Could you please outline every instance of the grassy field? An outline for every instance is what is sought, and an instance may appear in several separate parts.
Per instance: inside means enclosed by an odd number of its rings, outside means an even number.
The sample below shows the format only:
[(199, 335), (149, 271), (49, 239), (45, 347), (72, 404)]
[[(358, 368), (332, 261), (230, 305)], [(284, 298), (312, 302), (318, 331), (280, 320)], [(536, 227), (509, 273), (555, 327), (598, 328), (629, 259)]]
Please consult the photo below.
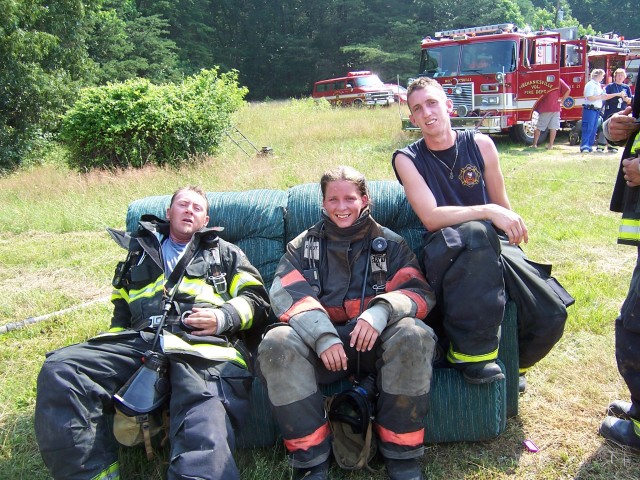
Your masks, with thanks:
[[(62, 166), (63, 150), (49, 153), (45, 164), (0, 179), (0, 290), (4, 302), (0, 306), (0, 327), (84, 304), (38, 323), (0, 335), (0, 479), (49, 479), (36, 447), (33, 428), (36, 377), (46, 352), (87, 338), (107, 328), (111, 309), (102, 299), (109, 294), (112, 272), (122, 253), (104, 231), (107, 226), (123, 228), (128, 203), (143, 196), (166, 194), (187, 183), (198, 184), (210, 191), (285, 188), (304, 182), (316, 182), (327, 167), (348, 163), (366, 173), (368, 179), (394, 179), (390, 163), (391, 152), (416, 138), (401, 132), (398, 109), (317, 109), (305, 101), (251, 104), (237, 116), (237, 126), (256, 147), (273, 147), (273, 155), (256, 157), (250, 143), (241, 142), (248, 156), (229, 140), (218, 155), (202, 159), (179, 171), (148, 167), (139, 171), (75, 173)], [(619, 158), (619, 154), (583, 155), (560, 133), (555, 150), (529, 149), (512, 143), (506, 138), (496, 137), (511, 203), (526, 221), (531, 236), (525, 250), (532, 259), (554, 264), (554, 273), (577, 300), (569, 315), (565, 336), (548, 356), (528, 373), (529, 389), (521, 398), (519, 415), (509, 420), (506, 431), (496, 440), (481, 443), (429, 445), (422, 461), (428, 479), (640, 479), (640, 458), (605, 443), (596, 432), (610, 400), (629, 397), (615, 366), (612, 323), (625, 296), (635, 259), (635, 249), (615, 245), (618, 216), (607, 210)], [(243, 480), (289, 479), (284, 450), (279, 446), (272, 449), (238, 452)], [(123, 451), (124, 479), (162, 479), (162, 462), (148, 465), (138, 449)], [(334, 467), (331, 478), (382, 480), (384, 474), (338, 472)], [(529, 454), (521, 444), (530, 438), (541, 451)]]

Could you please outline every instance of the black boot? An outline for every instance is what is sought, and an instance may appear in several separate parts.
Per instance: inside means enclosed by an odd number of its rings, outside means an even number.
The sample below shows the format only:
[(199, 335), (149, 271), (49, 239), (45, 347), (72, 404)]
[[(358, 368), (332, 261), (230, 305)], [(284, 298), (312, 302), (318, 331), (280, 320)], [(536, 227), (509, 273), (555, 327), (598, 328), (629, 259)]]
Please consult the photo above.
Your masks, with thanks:
[(622, 447), (626, 447), (640, 452), (640, 437), (634, 432), (634, 423), (630, 420), (625, 420), (610, 416), (605, 418), (599, 429), (599, 433), (608, 440)]
[(330, 462), (330, 457), (325, 460), (325, 461), (318, 465), (312, 467), (306, 468), (294, 468), (293, 476), (293, 480), (324, 480), (328, 479), (328, 473)]
[(424, 480), (420, 465), (416, 458), (408, 459), (395, 459), (385, 458), (384, 460), (388, 475), (390, 480)]
[(519, 377), (518, 389), (519, 393), (523, 393), (526, 391), (528, 384), (527, 386), (527, 381), (525, 375), (526, 374), (520, 374)]
[(505, 377), (501, 369), (497, 363), (490, 361), (492, 362), (485, 362), (469, 363), (461, 365), (464, 380), (469, 383), (474, 384), (485, 384), (504, 379)]
[(628, 420), (632, 418), (640, 419), (640, 412), (634, 407), (632, 403), (620, 400), (616, 400), (610, 404), (607, 411), (607, 415), (613, 416), (619, 418)]

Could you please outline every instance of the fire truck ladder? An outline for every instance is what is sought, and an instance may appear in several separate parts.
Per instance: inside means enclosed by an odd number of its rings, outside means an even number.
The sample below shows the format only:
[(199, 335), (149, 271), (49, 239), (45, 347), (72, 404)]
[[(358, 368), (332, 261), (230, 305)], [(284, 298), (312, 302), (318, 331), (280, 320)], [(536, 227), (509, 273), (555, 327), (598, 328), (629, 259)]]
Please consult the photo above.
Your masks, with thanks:
[(606, 37), (592, 36), (588, 35), (586, 38), (588, 47), (590, 52), (616, 53), (640, 55), (640, 40), (626, 40), (620, 37), (615, 36), (611, 37)]

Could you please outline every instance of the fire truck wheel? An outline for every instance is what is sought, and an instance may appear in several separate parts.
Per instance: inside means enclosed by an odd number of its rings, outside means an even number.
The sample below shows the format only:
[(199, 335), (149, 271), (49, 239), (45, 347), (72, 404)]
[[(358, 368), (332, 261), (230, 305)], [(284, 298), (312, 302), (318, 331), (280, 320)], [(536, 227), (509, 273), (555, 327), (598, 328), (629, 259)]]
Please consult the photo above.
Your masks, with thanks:
[[(526, 122), (526, 123), (513, 126), (509, 131), (511, 138), (515, 141), (519, 143), (523, 143), (526, 145), (530, 145), (533, 143), (534, 133), (535, 128), (531, 122)], [(542, 143), (546, 139), (548, 135), (548, 131), (542, 131), (538, 143)]]
[(356, 108), (361, 108), (363, 105), (363, 100), (358, 98), (353, 101), (353, 106)]
[(580, 119), (572, 128), (569, 134), (569, 144), (572, 146), (580, 145), (581, 137), (582, 122)]

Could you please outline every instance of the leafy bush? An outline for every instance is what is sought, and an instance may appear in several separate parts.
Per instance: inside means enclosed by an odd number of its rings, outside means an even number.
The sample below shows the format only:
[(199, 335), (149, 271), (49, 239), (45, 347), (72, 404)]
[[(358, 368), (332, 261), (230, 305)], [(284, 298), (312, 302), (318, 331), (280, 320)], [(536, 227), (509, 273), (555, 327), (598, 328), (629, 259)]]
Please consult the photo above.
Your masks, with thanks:
[(247, 89), (237, 85), (237, 72), (218, 74), (217, 69), (204, 70), (178, 84), (154, 85), (145, 79), (130, 80), (122, 83), (84, 89), (74, 105), (63, 118), (61, 137), (70, 150), (69, 164), (74, 168), (85, 170), (96, 168), (140, 167), (148, 163), (177, 166), (198, 154), (214, 153), (231, 121), (231, 114), (242, 106)]

